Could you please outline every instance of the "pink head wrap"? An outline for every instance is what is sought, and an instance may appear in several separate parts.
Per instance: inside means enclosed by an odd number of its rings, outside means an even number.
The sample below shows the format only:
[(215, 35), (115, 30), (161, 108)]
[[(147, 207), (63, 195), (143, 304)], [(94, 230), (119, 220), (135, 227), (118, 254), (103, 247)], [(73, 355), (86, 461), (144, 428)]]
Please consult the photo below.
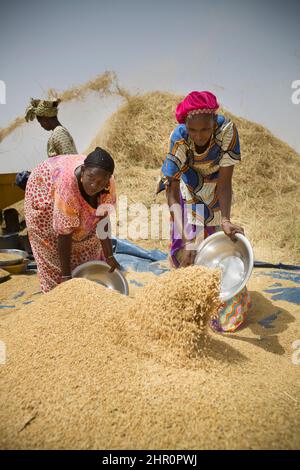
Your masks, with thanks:
[(199, 92), (193, 91), (186, 96), (181, 103), (179, 103), (176, 109), (176, 118), (179, 124), (185, 123), (187, 117), (192, 116), (198, 114), (207, 113), (214, 114), (219, 107), (219, 104), (215, 95), (210, 92), (206, 91)]

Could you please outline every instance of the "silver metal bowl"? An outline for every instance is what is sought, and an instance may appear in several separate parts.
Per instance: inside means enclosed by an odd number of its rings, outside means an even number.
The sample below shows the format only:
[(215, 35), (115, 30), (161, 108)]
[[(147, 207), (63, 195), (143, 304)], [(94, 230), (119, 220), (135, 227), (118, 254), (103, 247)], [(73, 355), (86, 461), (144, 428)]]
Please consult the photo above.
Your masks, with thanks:
[(29, 255), (28, 254), (26, 251), (15, 249), (0, 249), (0, 254), (2, 253), (15, 255), (15, 256), (20, 258), (17, 261), (16, 259), (3, 261), (0, 260), (0, 266), (6, 266), (19, 264), (23, 263), (25, 259), (27, 259)]
[(24, 259), (21, 263), (10, 265), (5, 266), (5, 270), (14, 275), (26, 273), (27, 267), (30, 262), (30, 260), (28, 259)]
[(6, 275), (4, 275), (0, 276), (0, 283), (2, 283), (6, 281), (10, 278), (10, 274), (8, 271)]
[(116, 269), (113, 273), (109, 273), (110, 267), (106, 262), (100, 261), (94, 260), (96, 261), (90, 261), (83, 264), (74, 269), (72, 273), (72, 278), (84, 278), (90, 280), (113, 290), (115, 290), (125, 295), (129, 295), (129, 289), (128, 284), (126, 279), (120, 271)]
[(251, 275), (254, 264), (254, 258), (252, 246), (247, 238), (241, 234), (236, 235), (237, 241), (233, 242), (224, 232), (217, 232), (204, 240), (200, 245), (195, 260), (195, 264), (205, 266), (211, 268), (220, 268), (222, 272), (221, 291), (221, 301), (227, 301), (240, 292), (245, 286)]

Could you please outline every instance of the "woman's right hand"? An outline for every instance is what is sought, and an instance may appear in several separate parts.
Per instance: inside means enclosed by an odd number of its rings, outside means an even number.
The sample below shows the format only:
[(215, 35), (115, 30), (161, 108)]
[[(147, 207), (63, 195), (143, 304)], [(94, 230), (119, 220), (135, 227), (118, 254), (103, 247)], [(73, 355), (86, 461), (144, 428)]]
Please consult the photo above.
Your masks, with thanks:
[(221, 225), (224, 233), (234, 242), (237, 241), (237, 237), (235, 235), (238, 233), (245, 235), (244, 230), (241, 226), (231, 223), (232, 222), (228, 220), (224, 220)]
[(111, 267), (109, 268), (111, 268), (109, 272), (113, 272), (115, 269), (119, 269), (120, 271), (121, 267), (120, 265), (117, 261), (114, 256), (111, 256), (106, 259), (107, 264)]

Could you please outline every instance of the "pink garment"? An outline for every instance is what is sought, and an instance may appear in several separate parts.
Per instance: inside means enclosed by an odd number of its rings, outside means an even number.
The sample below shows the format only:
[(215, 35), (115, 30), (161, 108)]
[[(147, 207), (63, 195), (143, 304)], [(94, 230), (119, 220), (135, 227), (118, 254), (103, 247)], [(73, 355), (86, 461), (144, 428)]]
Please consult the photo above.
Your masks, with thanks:
[(58, 235), (72, 234), (71, 270), (84, 262), (96, 259), (100, 260), (104, 258), (100, 241), (96, 235), (96, 226), (100, 219), (96, 212), (102, 204), (116, 204), (116, 198), (114, 178), (110, 178), (109, 192), (100, 195), (98, 200), (99, 204), (97, 209), (90, 206), (80, 193), (76, 177), (74, 173), (75, 169), (84, 163), (85, 155), (74, 155), (71, 159), (68, 154), (46, 160), (33, 170), (29, 178), (26, 188), (24, 208), (27, 227), (33, 254), (37, 263), (38, 273), (42, 291), (47, 292), (61, 282), (61, 269), (58, 251)]
[(177, 121), (181, 124), (185, 123), (187, 115), (192, 112), (195, 111), (207, 113), (213, 113), (219, 108), (219, 104), (215, 95), (208, 91), (204, 91), (200, 92), (196, 91), (193, 91), (186, 96), (181, 103), (179, 103), (176, 109), (176, 117)]

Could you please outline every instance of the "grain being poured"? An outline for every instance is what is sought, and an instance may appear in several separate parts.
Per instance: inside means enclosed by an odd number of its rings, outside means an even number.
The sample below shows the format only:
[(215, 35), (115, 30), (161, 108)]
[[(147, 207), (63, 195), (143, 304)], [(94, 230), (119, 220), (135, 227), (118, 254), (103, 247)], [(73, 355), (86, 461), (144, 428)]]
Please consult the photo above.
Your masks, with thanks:
[(202, 351), (204, 335), (209, 319), (216, 314), (220, 303), (220, 272), (197, 266), (192, 266), (187, 268), (171, 271), (161, 276), (137, 293), (134, 305), (130, 311), (144, 334), (152, 340), (162, 342), (176, 352), (185, 355), (196, 355)]

